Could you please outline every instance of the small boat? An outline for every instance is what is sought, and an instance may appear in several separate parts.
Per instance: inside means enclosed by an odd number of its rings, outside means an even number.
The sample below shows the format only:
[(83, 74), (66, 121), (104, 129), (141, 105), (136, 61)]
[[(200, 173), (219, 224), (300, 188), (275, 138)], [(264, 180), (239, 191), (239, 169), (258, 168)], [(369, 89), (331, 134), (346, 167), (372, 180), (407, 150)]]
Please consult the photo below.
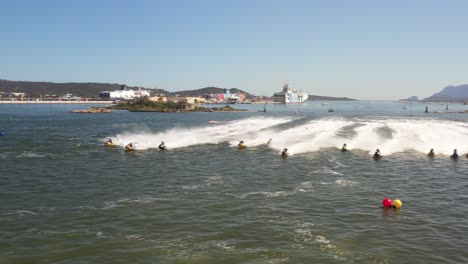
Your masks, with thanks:
[(327, 111), (329, 112), (333, 112), (335, 111), (331, 108)]

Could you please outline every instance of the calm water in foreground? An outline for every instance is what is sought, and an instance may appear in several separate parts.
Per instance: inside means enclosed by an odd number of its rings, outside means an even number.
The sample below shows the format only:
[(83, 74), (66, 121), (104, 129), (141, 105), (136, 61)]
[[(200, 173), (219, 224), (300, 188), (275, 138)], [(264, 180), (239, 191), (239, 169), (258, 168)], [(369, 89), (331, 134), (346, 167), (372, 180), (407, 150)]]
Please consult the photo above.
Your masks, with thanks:
[[(239, 105), (253, 111), (244, 113), (131, 113), (121, 110), (110, 114), (72, 114), (69, 110), (89, 107), (80, 105), (0, 105), (0, 170), (0, 263), (468, 263), (468, 219), (468, 158), (464, 156), (453, 162), (448, 156), (456, 147), (461, 155), (468, 152), (468, 114), (450, 113), (423, 113), (426, 104), (360, 101), (322, 104), (314, 102), (301, 106), (269, 105), (267, 113), (257, 112), (263, 105)], [(401, 210), (381, 208), (381, 200), (386, 197), (403, 200)], [(385, 157), (375, 162), (370, 155), (378, 147)], [(109, 136), (117, 143), (118, 147), (106, 148), (102, 145)], [(124, 152), (122, 146), (132, 141), (138, 151)], [(445, 105), (429, 104), (429, 111), (445, 111)], [(286, 146), (292, 155), (284, 160), (278, 154)], [(433, 160), (424, 155), (433, 147), (438, 155)], [(468, 106), (449, 104), (450, 110), (466, 110)], [(235, 145), (243, 139), (249, 148), (239, 150)], [(169, 150), (159, 151), (156, 147), (164, 140)], [(337, 149), (347, 142), (350, 151), (342, 152)], [(327, 112), (331, 106), (336, 112)]]

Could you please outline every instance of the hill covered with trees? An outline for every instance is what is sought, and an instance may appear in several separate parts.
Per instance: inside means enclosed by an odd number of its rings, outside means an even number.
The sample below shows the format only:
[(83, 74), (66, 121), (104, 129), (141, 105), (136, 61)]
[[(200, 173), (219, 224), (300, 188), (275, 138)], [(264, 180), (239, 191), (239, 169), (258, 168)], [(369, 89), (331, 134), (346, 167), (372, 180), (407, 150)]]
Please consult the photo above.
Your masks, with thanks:
[[(26, 93), (30, 97), (40, 97), (46, 95), (56, 95), (58, 96), (69, 93), (81, 97), (90, 98), (99, 97), (99, 93), (103, 91), (111, 91), (120, 89), (123, 84), (111, 83), (65, 83), (43, 82), (14, 81), (0, 80), (0, 92), (9, 93)], [(157, 93), (168, 94), (168, 91), (161, 89), (151, 89), (151, 93)], [(137, 89), (137, 87), (128, 87), (130, 88)]]

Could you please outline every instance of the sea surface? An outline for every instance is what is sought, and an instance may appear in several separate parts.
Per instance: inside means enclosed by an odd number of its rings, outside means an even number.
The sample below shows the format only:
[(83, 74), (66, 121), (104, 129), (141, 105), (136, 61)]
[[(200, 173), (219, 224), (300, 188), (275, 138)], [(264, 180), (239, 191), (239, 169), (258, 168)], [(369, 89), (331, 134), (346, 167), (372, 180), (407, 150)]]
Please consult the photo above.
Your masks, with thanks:
[[(406, 103), (386, 101), (357, 101), (353, 102), (309, 102), (304, 105), (266, 105), (267, 112), (261, 112), (264, 105), (234, 105), (251, 111), (224, 113), (134, 113), (119, 110), (109, 114), (77, 114), (69, 111), (89, 107), (89, 105), (0, 105), (0, 192), (0, 263), (299, 263), (468, 263), (468, 157), (468, 114), (457, 112), (468, 110), (468, 106), (460, 104), (443, 104)], [(381, 203), (386, 197), (403, 201), (402, 209), (383, 209)], [(137, 151), (125, 152), (122, 148), (132, 141)], [(103, 147), (106, 138), (112, 138), (117, 147)], [(374, 161), (372, 154), (379, 147), (383, 158)], [(279, 154), (283, 148), (288, 148), (290, 156), (283, 159)], [(456, 148), (461, 157), (454, 161), (449, 156)], [(435, 159), (425, 155), (433, 147), (436, 153)], [(163, 140), (168, 149), (162, 152), (157, 148)], [(241, 139), (248, 147), (243, 150), (236, 146)], [(339, 151), (344, 142), (350, 151)], [(430, 113), (423, 113), (427, 105)]]

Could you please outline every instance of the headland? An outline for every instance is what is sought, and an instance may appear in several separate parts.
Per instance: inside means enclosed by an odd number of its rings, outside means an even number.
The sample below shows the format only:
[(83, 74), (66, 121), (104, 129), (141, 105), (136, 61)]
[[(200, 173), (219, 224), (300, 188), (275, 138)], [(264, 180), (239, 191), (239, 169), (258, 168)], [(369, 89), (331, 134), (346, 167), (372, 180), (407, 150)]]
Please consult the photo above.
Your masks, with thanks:
[(115, 105), (107, 107), (109, 109), (114, 109), (127, 110), (131, 112), (161, 112), (165, 113), (184, 112), (247, 112), (247, 109), (237, 109), (232, 107), (228, 105), (221, 107), (217, 107), (209, 108), (203, 107), (197, 104), (192, 104), (184, 102), (159, 102), (151, 101), (145, 98), (135, 102), (121, 102)]

